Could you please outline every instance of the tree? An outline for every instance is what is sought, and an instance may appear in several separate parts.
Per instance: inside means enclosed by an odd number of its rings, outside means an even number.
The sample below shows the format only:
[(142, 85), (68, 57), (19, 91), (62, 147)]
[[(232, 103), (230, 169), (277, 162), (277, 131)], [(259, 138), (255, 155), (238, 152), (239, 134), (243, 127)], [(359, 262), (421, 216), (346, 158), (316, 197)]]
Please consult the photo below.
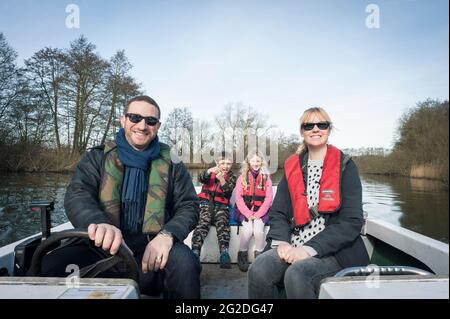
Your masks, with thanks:
[(162, 122), (161, 129), (159, 134), (161, 141), (169, 145), (173, 149), (177, 151), (181, 158), (185, 163), (191, 162), (191, 151), (193, 148), (193, 127), (194, 123), (191, 111), (186, 107), (181, 108), (175, 108), (169, 113), (165, 121)]
[(119, 105), (125, 105), (126, 101), (132, 96), (140, 95), (139, 86), (129, 74), (132, 66), (125, 54), (125, 50), (119, 50), (110, 60), (107, 75), (107, 83), (106, 94), (108, 95), (107, 99), (110, 105), (109, 111), (106, 115), (106, 124), (101, 141), (102, 145), (107, 138), (111, 127), (114, 123), (118, 123), (117, 119), (121, 112)]
[(68, 95), (71, 99), (72, 109), (71, 115), (75, 124), (73, 134), (72, 147), (72, 151), (81, 154), (85, 151), (90, 141), (91, 135), (98, 119), (107, 96), (104, 92), (104, 87), (106, 83), (106, 72), (109, 66), (108, 62), (102, 59), (98, 54), (94, 52), (96, 46), (88, 41), (83, 35), (71, 43), (70, 48), (65, 56), (69, 70), (68, 77)]
[(300, 144), (300, 138), (299, 134), (292, 134), (288, 136), (281, 134), (278, 141), (279, 153), (279, 161), (280, 163), (284, 163), (284, 162), (288, 157), (296, 152)]
[[(221, 136), (221, 143), (225, 146), (227, 141), (231, 141), (234, 150), (241, 150), (245, 153), (247, 153), (250, 147), (254, 147), (257, 145), (253, 145), (257, 138), (266, 137), (267, 133), (275, 126), (268, 123), (268, 116), (258, 112), (250, 106), (246, 106), (241, 103), (228, 103), (224, 108), (224, 110), (215, 118), (215, 122), (219, 130), (218, 134)], [(255, 138), (253, 142), (249, 140), (249, 136)], [(241, 141), (244, 145), (239, 145)]]
[(162, 124), (160, 132), (160, 136), (162, 141), (166, 143), (170, 146), (175, 146), (181, 134), (185, 131), (189, 136), (192, 141), (193, 129), (193, 123), (194, 123), (191, 111), (186, 107), (179, 107), (172, 110), (168, 115), (166, 119)]
[(0, 119), (1, 121), (18, 97), (23, 89), (23, 83), (21, 79), (22, 75), (22, 71), (17, 66), (15, 61), (17, 57), (17, 53), (8, 43), (3, 33), (0, 33)]
[[(46, 103), (45, 99), (40, 96), (34, 94), (29, 90), (25, 90), (21, 96), (14, 104), (14, 108), (10, 111), (11, 117), (15, 119), (14, 124), (15, 124), (13, 132), (14, 136), (14, 140), (24, 148), (30, 148), (43, 147), (48, 141), (48, 137), (51, 136), (52, 126), (50, 125), (52, 116), (45, 104)], [(24, 149), (25, 154), (27, 150)]]
[(64, 93), (64, 82), (67, 81), (68, 71), (67, 66), (64, 61), (65, 57), (62, 50), (49, 48), (48, 47), (38, 51), (29, 59), (25, 61), (26, 69), (26, 73), (35, 95), (42, 96), (43, 101), (42, 102), (43, 106), (50, 110), (52, 118), (54, 135), (57, 148), (61, 149), (60, 130), (60, 118), (59, 114), (61, 107), (61, 97)]
[(412, 164), (423, 164), (432, 163), (439, 161), (448, 163), (449, 137), (449, 105), (448, 101), (442, 102), (430, 99), (423, 102), (418, 103), (416, 107), (409, 110), (401, 118), (399, 127), (397, 140), (395, 144), (393, 152), (403, 152), (409, 156)]
[(50, 160), (52, 152), (56, 149), (57, 167), (67, 167), (67, 161), (76, 160), (89, 146), (102, 143), (114, 133), (118, 126), (118, 118), (122, 113), (127, 100), (141, 93), (140, 86), (130, 74), (131, 66), (123, 50), (116, 53), (109, 62), (103, 59), (95, 50), (95, 45), (89, 42), (83, 35), (70, 43), (70, 48), (64, 49), (46, 47), (34, 53), (29, 59), (25, 60), (25, 68), (21, 69), (16, 65), (17, 53), (10, 47), (2, 33), (0, 33), (0, 160), (1, 168), (16, 170), (24, 169), (31, 170), (47, 169), (54, 166)]

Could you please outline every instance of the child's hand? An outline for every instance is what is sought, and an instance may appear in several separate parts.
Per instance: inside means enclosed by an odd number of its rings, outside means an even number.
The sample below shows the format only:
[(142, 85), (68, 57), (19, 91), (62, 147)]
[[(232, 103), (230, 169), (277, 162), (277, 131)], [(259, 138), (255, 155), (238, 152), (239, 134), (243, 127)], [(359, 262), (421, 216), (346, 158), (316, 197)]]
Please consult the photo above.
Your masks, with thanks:
[(213, 167), (207, 170), (208, 174), (214, 173), (217, 174), (218, 172), (219, 171), (217, 166), (216, 166), (214, 167)]

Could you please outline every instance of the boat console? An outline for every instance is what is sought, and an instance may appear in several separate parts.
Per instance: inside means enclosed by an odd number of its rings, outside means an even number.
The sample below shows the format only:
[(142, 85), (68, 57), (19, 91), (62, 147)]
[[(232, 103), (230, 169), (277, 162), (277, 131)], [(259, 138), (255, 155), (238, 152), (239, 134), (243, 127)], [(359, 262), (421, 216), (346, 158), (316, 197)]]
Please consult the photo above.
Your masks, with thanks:
[(40, 277), (0, 277), (0, 299), (139, 299), (139, 290), (135, 281), (130, 279), (83, 278), (72, 277), (64, 278)]

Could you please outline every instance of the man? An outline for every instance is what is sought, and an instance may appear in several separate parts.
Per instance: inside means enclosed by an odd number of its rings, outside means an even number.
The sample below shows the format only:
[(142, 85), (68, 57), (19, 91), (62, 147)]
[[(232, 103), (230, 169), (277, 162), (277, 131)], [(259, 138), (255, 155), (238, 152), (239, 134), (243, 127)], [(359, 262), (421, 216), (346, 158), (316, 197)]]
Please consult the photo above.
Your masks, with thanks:
[[(142, 271), (139, 285), (142, 293), (152, 295), (164, 292), (164, 296), (170, 298), (200, 298), (200, 263), (183, 241), (198, 222), (199, 204), (191, 178), (182, 162), (177, 163), (171, 162), (169, 146), (159, 142), (157, 134), (160, 127), (160, 108), (154, 100), (147, 96), (139, 96), (132, 99), (127, 103), (125, 114), (120, 118), (121, 128), (115, 140), (90, 150), (78, 165), (66, 193), (65, 200), (65, 210), (69, 219), (76, 228), (88, 228), (89, 236), (96, 246), (115, 255), (123, 240), (134, 253), (135, 258)], [(80, 268), (94, 262), (98, 258), (94, 251), (85, 244), (81, 243), (55, 251), (44, 259), (43, 270), (48, 274), (65, 275), (60, 272), (69, 263), (78, 264)]]
[(229, 208), (231, 195), (236, 184), (236, 177), (231, 170), (232, 164), (231, 159), (227, 157), (225, 152), (222, 152), (220, 156), (215, 159), (216, 166), (204, 171), (199, 177), (199, 181), (203, 184), (201, 192), (198, 196), (200, 199), (200, 220), (194, 231), (192, 238), (192, 250), (197, 257), (200, 258), (200, 254), (203, 243), (209, 232), (210, 226), (214, 224), (216, 227), (219, 246), (220, 258), (220, 267), (227, 269), (231, 268), (231, 259), (228, 253), (230, 237), (230, 222), (229, 224), (230, 213)]

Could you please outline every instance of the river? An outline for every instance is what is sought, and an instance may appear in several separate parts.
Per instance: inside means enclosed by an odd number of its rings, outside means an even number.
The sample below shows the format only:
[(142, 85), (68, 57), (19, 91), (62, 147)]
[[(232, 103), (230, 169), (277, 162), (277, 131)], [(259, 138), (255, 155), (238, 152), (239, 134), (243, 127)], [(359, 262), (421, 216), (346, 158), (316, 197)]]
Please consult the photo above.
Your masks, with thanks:
[[(449, 232), (449, 193), (441, 187), (439, 182), (421, 179), (413, 179), (401, 177), (391, 177), (371, 175), (361, 175), (363, 190), (363, 209), (371, 216), (376, 217), (436, 239), (448, 244)], [(64, 211), (63, 204), (65, 189), (71, 178), (68, 174), (17, 173), (13, 174), (0, 174), (0, 246), (10, 243), (40, 231), (40, 214), (31, 212), (28, 204), (34, 199), (54, 199), (56, 208), (51, 217), (53, 227), (67, 221)], [(272, 176), (275, 185), (282, 175), (282, 171), (280, 170)], [(194, 169), (191, 173), (194, 183), (197, 184), (196, 172)]]

